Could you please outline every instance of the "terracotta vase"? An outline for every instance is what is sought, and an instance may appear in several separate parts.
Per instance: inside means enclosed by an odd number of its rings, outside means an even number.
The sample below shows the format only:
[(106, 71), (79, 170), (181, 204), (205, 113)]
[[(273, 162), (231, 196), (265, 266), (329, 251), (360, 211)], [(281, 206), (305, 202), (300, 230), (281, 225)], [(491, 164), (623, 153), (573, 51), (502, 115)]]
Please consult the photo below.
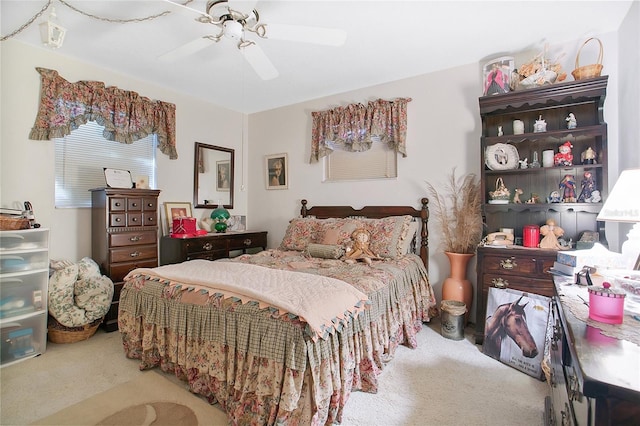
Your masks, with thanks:
[(450, 261), (450, 276), (444, 280), (442, 287), (442, 300), (453, 300), (465, 303), (467, 310), (465, 317), (465, 325), (467, 324), (473, 300), (473, 288), (471, 283), (467, 278), (467, 267), (469, 261), (475, 254), (465, 254), (449, 252), (445, 252)]

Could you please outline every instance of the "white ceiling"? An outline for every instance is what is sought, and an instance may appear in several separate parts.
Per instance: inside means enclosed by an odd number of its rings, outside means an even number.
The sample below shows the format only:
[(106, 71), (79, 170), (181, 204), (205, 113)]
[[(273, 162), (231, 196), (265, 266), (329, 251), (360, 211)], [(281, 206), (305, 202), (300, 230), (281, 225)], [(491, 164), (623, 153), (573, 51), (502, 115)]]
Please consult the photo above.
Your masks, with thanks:
[[(64, 0), (81, 12), (75, 11), (57, 0), (53, 0), (59, 24), (68, 29), (60, 53), (188, 94), (232, 110), (251, 113), (466, 64), (484, 61), (489, 58), (542, 46), (545, 41), (551, 44), (584, 39), (591, 35), (616, 31), (630, 8), (632, 1), (360, 1), (261, 0), (256, 3), (261, 22), (340, 28), (347, 30), (347, 41), (343, 46), (335, 47), (269, 39), (256, 39), (279, 72), (279, 78), (262, 81), (249, 66), (231, 41), (224, 39), (186, 58), (168, 63), (157, 60), (163, 54), (203, 35), (218, 33), (214, 26), (193, 21), (191, 15), (174, 12), (160, 18), (134, 23), (113, 23), (89, 17), (85, 14), (112, 19), (144, 18), (173, 8), (164, 1), (92, 0)], [(1, 24), (0, 31), (3, 38), (18, 29), (42, 9), (51, 0), (0, 0)], [(41, 47), (38, 25), (49, 15), (50, 9), (14, 38)], [(191, 8), (204, 11), (206, 0), (194, 0), (187, 4)], [(132, 91), (136, 87), (121, 87)]]

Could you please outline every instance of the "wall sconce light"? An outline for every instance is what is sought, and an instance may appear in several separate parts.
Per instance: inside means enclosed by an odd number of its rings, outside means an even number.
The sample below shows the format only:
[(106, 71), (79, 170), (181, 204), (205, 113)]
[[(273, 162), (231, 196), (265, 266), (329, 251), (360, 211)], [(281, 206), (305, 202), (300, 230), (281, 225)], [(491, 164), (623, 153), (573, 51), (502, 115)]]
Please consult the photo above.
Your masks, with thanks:
[(51, 13), (46, 21), (39, 24), (40, 28), (41, 38), (43, 44), (54, 49), (61, 47), (63, 43), (64, 38), (66, 31), (66, 29), (55, 22), (56, 18), (55, 8), (52, 7)]

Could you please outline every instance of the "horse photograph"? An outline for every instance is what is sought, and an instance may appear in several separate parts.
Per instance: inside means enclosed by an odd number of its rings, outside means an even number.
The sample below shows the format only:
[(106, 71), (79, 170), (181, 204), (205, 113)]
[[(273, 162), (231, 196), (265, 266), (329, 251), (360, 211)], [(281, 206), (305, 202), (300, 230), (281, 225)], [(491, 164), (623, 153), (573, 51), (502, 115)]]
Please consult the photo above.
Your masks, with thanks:
[(550, 301), (548, 297), (524, 293), (508, 289), (504, 290), (490, 288), (488, 301), (483, 348), (483, 353), (532, 376), (542, 378), (541, 362), (544, 351), (546, 333), (549, 315)]

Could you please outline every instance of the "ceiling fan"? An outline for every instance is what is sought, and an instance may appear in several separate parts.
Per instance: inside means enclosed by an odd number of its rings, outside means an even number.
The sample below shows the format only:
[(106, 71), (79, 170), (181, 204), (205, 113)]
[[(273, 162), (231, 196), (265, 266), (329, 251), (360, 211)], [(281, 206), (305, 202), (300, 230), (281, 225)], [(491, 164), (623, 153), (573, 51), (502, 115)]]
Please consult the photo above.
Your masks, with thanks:
[(276, 39), (332, 46), (339, 46), (345, 43), (346, 37), (346, 31), (340, 29), (281, 24), (268, 24), (260, 22), (260, 15), (254, 7), (257, 0), (250, 1), (242, 0), (207, 0), (205, 11), (200, 11), (170, 0), (165, 0), (176, 11), (193, 16), (196, 22), (216, 27), (215, 33), (202, 36), (160, 56), (159, 60), (172, 61), (192, 54), (226, 38), (232, 40), (255, 72), (264, 80), (269, 80), (278, 77), (279, 73), (273, 64), (258, 44), (246, 36), (254, 35), (261, 39)]

